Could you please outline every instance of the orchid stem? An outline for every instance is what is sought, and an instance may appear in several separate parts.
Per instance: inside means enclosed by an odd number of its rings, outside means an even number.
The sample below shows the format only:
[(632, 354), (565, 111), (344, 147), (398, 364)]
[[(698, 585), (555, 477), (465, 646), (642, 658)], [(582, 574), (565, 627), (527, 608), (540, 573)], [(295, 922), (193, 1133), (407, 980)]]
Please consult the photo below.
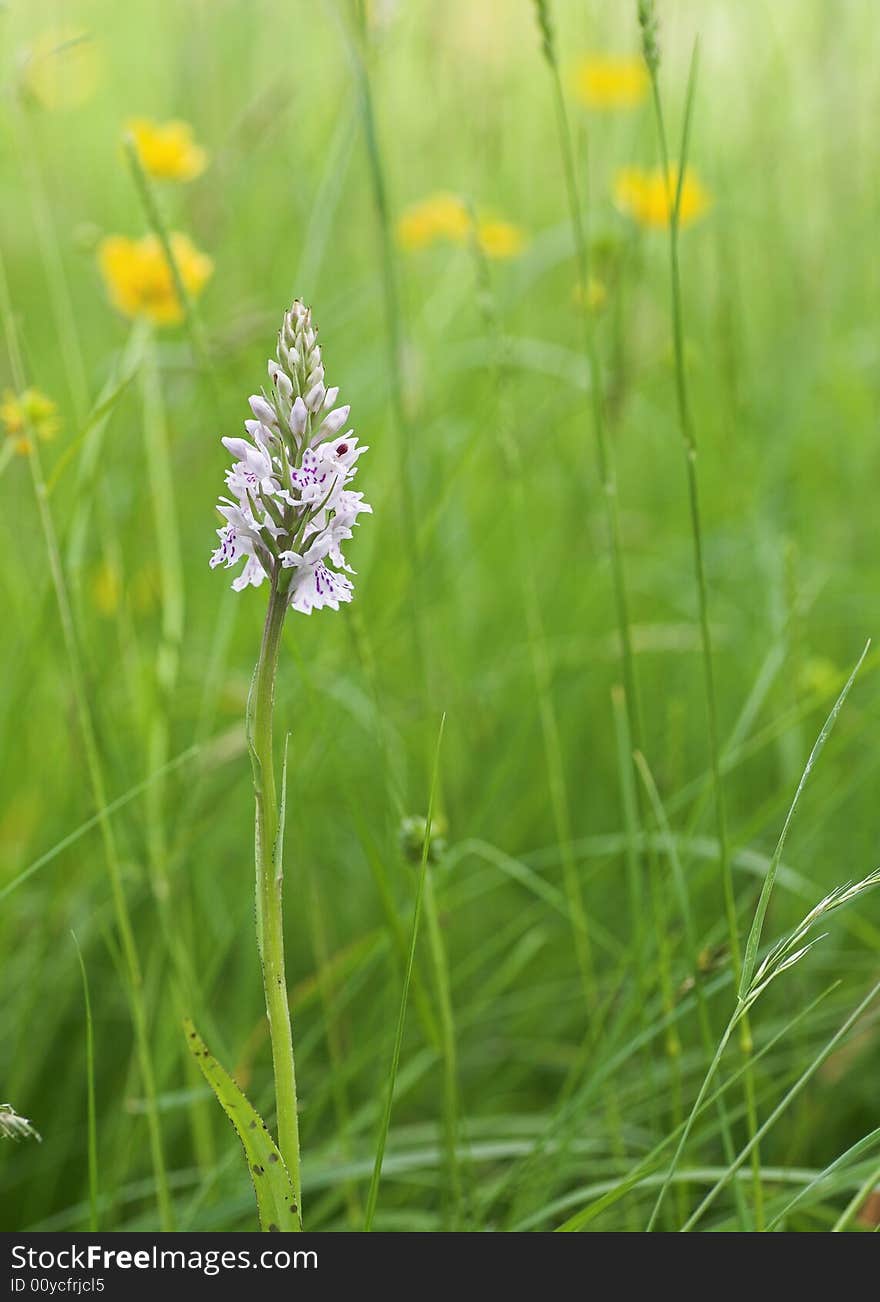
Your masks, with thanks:
[(280, 591), (277, 576), (273, 580), (261, 648), (249, 699), (247, 720), (248, 742), (252, 760), (255, 802), (256, 925), (272, 1050), (277, 1112), (278, 1146), (289, 1173), (301, 1215), (301, 1190), (298, 1112), (292, 1032), (286, 982), (282, 906), (283, 872), (282, 855), (284, 800), (280, 809), (274, 771), (273, 726), (276, 673), (287, 602), (287, 591)]

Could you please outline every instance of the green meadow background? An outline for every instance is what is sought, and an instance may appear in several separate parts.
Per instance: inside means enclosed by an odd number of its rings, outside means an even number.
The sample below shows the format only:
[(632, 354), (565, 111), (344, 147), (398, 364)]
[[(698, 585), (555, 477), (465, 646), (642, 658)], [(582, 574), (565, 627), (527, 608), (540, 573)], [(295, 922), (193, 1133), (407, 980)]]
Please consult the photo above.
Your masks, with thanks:
[[(288, 959), (300, 1095), (306, 1228), (360, 1229), (385, 1095), (418, 871), (419, 838), (401, 826), (427, 813), (432, 750), (445, 712), (428, 927), (423, 916), (375, 1230), (550, 1231), (619, 1185), (688, 1114), (708, 1065), (693, 993), (701, 982), (716, 1043), (735, 1004), (714, 822), (686, 483), (675, 402), (667, 234), (631, 226), (611, 202), (616, 169), (658, 162), (650, 100), (627, 112), (589, 112), (569, 94), (568, 69), (585, 53), (638, 54), (636, 2), (552, 4), (593, 264), (608, 293), (595, 324), (614, 460), (647, 758), (674, 835), (698, 932), (699, 964), (687, 943), (667, 843), (652, 833), (629, 878), (624, 797), (629, 774), (611, 703), (622, 672), (576, 296), (577, 275), (550, 77), (528, 0), (375, 3), (366, 48), (345, 0), (161, 0), (148, 4), (9, 2), (1, 6), (0, 236), (9, 288), (0, 388), (17, 388), (7, 344), (18, 342), (26, 380), (59, 403), (61, 431), (39, 448), (46, 484), (41, 515), (27, 456), (3, 458), (0, 655), (0, 1096), (36, 1126), (43, 1141), (0, 1142), (0, 1223), (13, 1230), (255, 1229), (252, 1193), (236, 1138), (189, 1058), (180, 1025), (186, 1012), (270, 1121), (273, 1085), (253, 924), (253, 799), (242, 717), (264, 616), (266, 590), (232, 594), (227, 572), (207, 569), (226, 458), (219, 436), (238, 433), (292, 297), (312, 303), (330, 384), (341, 384), (357, 435), (370, 446), (357, 483), (374, 506), (349, 551), (358, 572), (354, 605), (287, 621), (278, 685), (278, 729), (291, 731), (285, 892)], [(662, 0), (660, 78), (671, 138), (678, 142), (693, 39), (701, 40), (690, 158), (714, 203), (681, 237), (687, 375), (692, 396), (737, 914), (744, 942), (769, 859), (813, 742), (868, 638), (878, 632), (877, 508), (880, 347), (878, 12), (871, 0)], [(879, 1124), (877, 1008), (871, 1005), (765, 1134), (758, 1163), (766, 1223), (807, 1190), (778, 1228), (827, 1231), (880, 1163), (873, 1140), (812, 1181)], [(191, 185), (155, 185), (162, 215), (215, 260), (199, 306), (210, 367), (201, 364), (185, 328), (135, 329), (109, 305), (93, 252), (100, 235), (149, 229), (119, 141), (127, 118), (187, 119), (212, 161)], [(870, 652), (800, 802), (766, 920), (765, 942), (783, 936), (831, 888), (878, 866), (878, 660)], [(870, 893), (828, 920), (828, 936), (763, 996), (752, 1017), (757, 1120), (764, 1123), (879, 975), (880, 899)], [(131, 1001), (81, 720), (89, 714), (141, 976), (171, 1215), (161, 1222)], [(523, 254), (483, 265), (469, 247), (396, 248), (392, 228), (405, 205), (447, 190), (523, 229)], [(45, 31), (72, 26), (93, 41), (100, 72), (91, 98), (69, 109), (45, 107), (22, 93), (23, 57)], [(697, 1117), (658, 1225), (677, 1230), (729, 1167), (714, 1107)], [(667, 1146), (585, 1229), (643, 1230), (672, 1150)], [(754, 1224), (755, 1177), (745, 1161), (696, 1226), (720, 1232)], [(748, 1140), (736, 1035), (719, 1068), (735, 1154)], [(584, 898), (596, 997), (583, 994), (567, 864)], [(64, 637), (46, 530), (53, 534), (71, 626)], [(89, 1202), (89, 1089), (94, 1096), (93, 1201)]]

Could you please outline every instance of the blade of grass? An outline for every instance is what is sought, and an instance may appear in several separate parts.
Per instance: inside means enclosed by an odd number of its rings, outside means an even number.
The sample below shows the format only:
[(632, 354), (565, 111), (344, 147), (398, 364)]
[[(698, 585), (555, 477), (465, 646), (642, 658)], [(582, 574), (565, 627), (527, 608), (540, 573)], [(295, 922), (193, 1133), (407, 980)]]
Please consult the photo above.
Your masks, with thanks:
[[(854, 1217), (877, 1187), (880, 1182), (880, 1166), (876, 1166), (870, 1173), (834, 1224), (831, 1232), (842, 1232), (848, 1229)], [(840, 1160), (855, 1157), (880, 1138), (880, 1128), (877, 1128), (851, 1148)], [(829, 1172), (834, 1169), (835, 1164), (828, 1168)]]
[(409, 613), (415, 665), (423, 693), (430, 700), (430, 671), (421, 611), (422, 563), (411, 455), (415, 441), (406, 408), (402, 365), (403, 343), (403, 324), (386, 175), (376, 115), (369, 63), (370, 52), (365, 12), (355, 16), (353, 25), (334, 4), (355, 78), (360, 115), (364, 134), (377, 225), (385, 320), (386, 360), (400, 480), (401, 534), (403, 549), (409, 565), (410, 595), (405, 605)]
[[(667, 1135), (629, 1172), (598, 1200), (571, 1216), (557, 1228), (556, 1232), (580, 1232), (603, 1212), (641, 1184), (644, 1177), (651, 1172), (657, 1160), (670, 1144), (678, 1139), (680, 1143), (692, 1122), (690, 1118), (682, 1128)], [(794, 1028), (808, 1018), (825, 998), (842, 984), (837, 980), (784, 1024), (782, 1028), (755, 1054), (755, 1062), (768, 1054)], [(717, 1102), (725, 1092), (740, 1080), (745, 1069), (745, 1063), (740, 1065), (727, 1080), (720, 1084), (714, 1095), (707, 1097), (704, 1104), (707, 1108)], [(667, 1171), (660, 1180), (661, 1188), (666, 1179)]]
[(810, 753), (770, 861), (746, 945), (739, 987), (739, 997), (743, 998), (754, 974), (764, 921), (773, 887), (787, 837), (802, 794), (814, 766), (825, 745), (871, 645), (870, 638), (866, 643), (861, 655), (828, 716)]
[[(653, 4), (639, 4), (639, 14), (645, 38), (645, 53), (650, 79), (663, 173), (666, 181), (670, 210), (669, 237), (671, 300), (677, 407), (686, 470), (693, 557), (705, 690), (708, 746), (719, 851), (722, 889), (735, 984), (739, 982), (742, 960), (728, 836), (726, 806), (722, 778), (717, 696), (704, 554), (700, 498), (697, 471), (697, 443), (687, 384), (684, 348), (684, 329), (679, 250), (681, 198), (688, 157), (699, 62), (699, 42), (694, 43), (687, 83), (677, 179), (674, 198), (670, 188), (672, 183), (665, 123), (659, 87), (659, 56), (654, 45), (652, 58), (645, 14), (653, 15)], [(760, 1154), (757, 1147), (753, 1151), (753, 1208), (756, 1230), (763, 1229), (763, 1191), (760, 1174)], [(757, 1124), (754, 1080), (750, 1071), (744, 1077), (749, 1133), (754, 1135)], [(748, 1016), (740, 1022), (740, 1050), (747, 1060), (751, 1051), (751, 1035)]]
[[(713, 1054), (713, 1035), (708, 1005), (699, 964), (699, 945), (686, 874), (680, 859), (670, 824), (651, 771), (643, 755), (638, 752), (635, 757), (636, 765), (649, 799), (672, 871), (673, 885), (684, 927), (689, 959), (693, 975), (701, 1043), (707, 1063), (711, 1062)], [(719, 1126), (726, 1160), (730, 1163), (734, 1156), (733, 1140), (725, 1102), (719, 1094), (718, 1101)], [(741, 1229), (747, 1230), (748, 1222), (742, 1190), (738, 1182), (735, 1193)]]
[[(844, 884), (825, 895), (794, 928), (772, 947), (760, 965), (744, 998), (737, 997), (736, 1004), (720, 1041), (715, 1055), (705, 1076), (669, 1168), (668, 1175), (676, 1169), (696, 1116), (704, 1100), (709, 1084), (717, 1069), (732, 1032), (774, 980), (805, 957), (822, 936), (809, 940), (809, 934), (821, 919), (880, 884), (880, 868), (858, 882)], [(649, 1230), (654, 1226), (668, 1186), (668, 1179), (662, 1186), (647, 1226)], [(740, 1156), (753, 1155), (758, 1146), (760, 1134), (757, 1128)], [(744, 1073), (749, 1071), (749, 1061), (744, 1063)]]
[(199, 747), (192, 746), (171, 760), (157, 773), (153, 773), (102, 808), (54, 846), (36, 859), (0, 890), (0, 902), (87, 833), (103, 821), (138, 797), (154, 782), (182, 765), (199, 754)]
[(81, 974), (86, 1024), (87, 1127), (88, 1139), (89, 1217), (89, 1230), (96, 1233), (99, 1228), (98, 1208), (99, 1198), (95, 1080), (94, 1030), (88, 979), (82, 953), (75, 933), (70, 931), (75, 946)]
[(440, 1027), (443, 1064), (444, 1129), (450, 1185), (447, 1201), (449, 1229), (455, 1231), (462, 1204), (462, 1181), (458, 1158), (459, 1110), (459, 1095), (455, 1023), (450, 985), (449, 965), (440, 925), (432, 872), (430, 863), (425, 863), (424, 906), (429, 949), (440, 1016)]
[(682, 1233), (693, 1229), (731, 1178), (750, 1154), (754, 1152), (760, 1142), (835, 1049), (845, 1038), (854, 1025), (880, 992), (880, 982), (877, 982), (816, 1056), (738, 1155), (682, 1228)]
[[(114, 830), (108, 817), (100, 815), (99, 823), (117, 927), (122, 947), (137, 1053), (144, 1091), (148, 1101), (148, 1128), (160, 1224), (164, 1232), (173, 1229), (173, 1212), (162, 1145), (162, 1131), (156, 1099), (157, 1093), (140, 963), (124, 888)], [(54, 587), (93, 799), (99, 812), (107, 807), (105, 778), (83, 672), (77, 638), (63, 570), (55, 525), (49, 504), (35, 432), (27, 429), (29, 466)], [(22, 393), (26, 387), (24, 370), (9, 292), (5, 261), (0, 252), (0, 304), (13, 380), (17, 390)]]
[[(806, 1185), (777, 1213), (768, 1222), (766, 1231), (770, 1232), (782, 1222), (832, 1175), (875, 1146), (880, 1139), (880, 1126), (860, 1139), (820, 1172)], [(870, 1192), (871, 1186), (866, 1183), (860, 1189), (832, 1229), (844, 1228), (845, 1218), (850, 1207), (859, 1207), (859, 1198)]]
[(446, 719), (445, 713), (441, 718), (435, 750), (420, 867), (413, 910), (411, 934), (391, 1061), (387, 1082), (386, 1095), (377, 1143), (376, 1153), (367, 1200), (363, 1231), (370, 1232), (375, 1214), (384, 1157), (391, 1117), (395, 1084), (397, 1076), (405, 1026), (408, 996), (415, 956), (424, 888), (426, 879), (435, 804), (439, 778), (440, 755)]
[(589, 306), (590, 256), (570, 128), (563, 89), (549, 0), (534, 0), (537, 20), (542, 39), (542, 52), (550, 73), (557, 127), (558, 143), (563, 170), (580, 287), (579, 310), (583, 349), (588, 369), (593, 431), (602, 493), (620, 647), (624, 694), (630, 735), (636, 748), (643, 748), (643, 729), (631, 629), (619, 515), (617, 477), (606, 428), (605, 401), (594, 319)]

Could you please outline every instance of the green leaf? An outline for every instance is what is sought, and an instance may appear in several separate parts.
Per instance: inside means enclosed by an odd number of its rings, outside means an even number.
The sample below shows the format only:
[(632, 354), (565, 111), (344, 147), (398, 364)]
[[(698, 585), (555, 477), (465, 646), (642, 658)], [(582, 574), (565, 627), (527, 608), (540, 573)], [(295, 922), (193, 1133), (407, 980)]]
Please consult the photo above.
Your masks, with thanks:
[(256, 1196), (261, 1231), (301, 1232), (302, 1225), (290, 1177), (279, 1151), (262, 1119), (230, 1076), (209, 1051), (189, 1018), (185, 1018), (183, 1023), (188, 1045), (204, 1076), (230, 1120), (244, 1149)]

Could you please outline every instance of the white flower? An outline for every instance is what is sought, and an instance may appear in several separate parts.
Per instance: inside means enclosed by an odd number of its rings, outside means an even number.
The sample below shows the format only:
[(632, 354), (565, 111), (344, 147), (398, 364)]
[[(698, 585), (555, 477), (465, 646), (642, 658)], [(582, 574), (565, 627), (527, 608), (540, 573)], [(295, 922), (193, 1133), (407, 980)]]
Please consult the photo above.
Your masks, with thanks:
[(285, 316), (278, 338), (277, 360), (268, 362), (269, 389), (248, 400), (254, 418), (244, 421), (249, 438), (223, 438), (223, 444), (235, 460), (225, 477), (232, 498), (221, 497), (217, 509), (226, 524), (218, 532), (219, 544), (210, 558), (211, 567), (245, 564), (231, 586), (237, 591), (272, 579), (293, 608), (304, 613), (327, 606), (335, 609), (352, 598), (351, 568), (342, 554), (342, 544), (350, 539), (359, 514), (372, 512), (362, 495), (348, 488), (357, 470), (357, 461), (365, 451), (351, 431), (339, 436), (351, 413), (348, 405), (335, 406), (339, 389), (326, 387), (324, 367), (309, 308), (297, 301)]
[(41, 1137), (27, 1118), (20, 1116), (10, 1104), (4, 1102), (0, 1107), (0, 1137), (17, 1141), (24, 1138), (32, 1138), (41, 1143)]
[(351, 602), (353, 593), (353, 585), (347, 577), (327, 567), (322, 560), (312, 564), (306, 564), (298, 567), (291, 587), (290, 603), (294, 609), (305, 614), (310, 614), (312, 610), (327, 607), (338, 610), (340, 602)]

